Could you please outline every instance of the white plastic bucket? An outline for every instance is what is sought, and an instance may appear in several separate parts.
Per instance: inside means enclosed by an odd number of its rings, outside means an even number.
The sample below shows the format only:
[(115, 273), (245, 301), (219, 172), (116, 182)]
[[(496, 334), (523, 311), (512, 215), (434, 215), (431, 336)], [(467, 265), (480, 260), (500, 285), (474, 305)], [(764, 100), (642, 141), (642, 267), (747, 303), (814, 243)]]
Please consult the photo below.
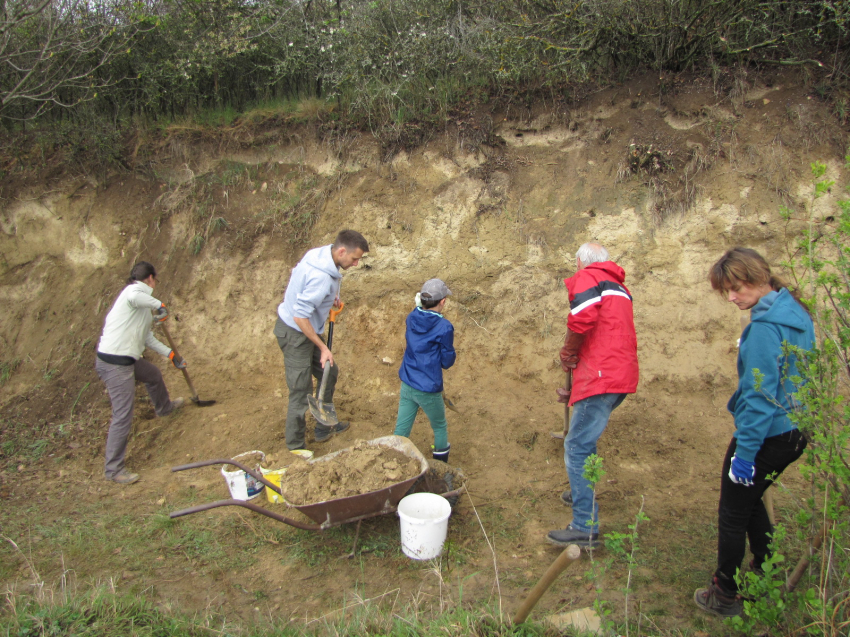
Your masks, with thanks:
[(440, 555), (447, 535), (448, 520), (451, 513), (451, 507), (447, 500), (439, 495), (431, 493), (416, 493), (404, 497), (399, 503), (397, 510), (400, 520), (401, 540), (403, 553), (412, 559), (421, 560), (431, 559)]
[[(265, 486), (243, 470), (239, 469), (232, 471), (226, 471), (226, 465), (222, 467), (221, 472), (227, 483), (232, 499), (246, 501), (254, 498), (260, 495), (263, 491)], [(231, 459), (238, 460), (243, 457), (248, 456), (257, 456), (261, 463), (265, 458), (265, 454), (261, 451), (255, 450), (236, 455)], [(248, 464), (244, 462), (241, 464)]]

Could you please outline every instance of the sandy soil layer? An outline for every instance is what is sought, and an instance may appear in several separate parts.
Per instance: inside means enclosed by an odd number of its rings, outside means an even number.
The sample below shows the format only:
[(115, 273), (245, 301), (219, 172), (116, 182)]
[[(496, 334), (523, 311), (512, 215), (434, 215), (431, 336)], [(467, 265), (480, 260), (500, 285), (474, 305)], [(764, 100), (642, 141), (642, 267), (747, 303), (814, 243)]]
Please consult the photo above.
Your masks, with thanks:
[[(558, 362), (569, 307), (562, 279), (573, 274), (575, 249), (588, 239), (602, 242), (627, 273), (626, 284), (633, 296), (641, 373), (639, 389), (616, 410), (598, 446), (607, 471), (598, 489), (603, 531), (626, 531), (641, 507), (651, 520), (641, 527), (642, 560), (631, 601), (661, 627), (687, 630), (699, 621), (690, 596), (713, 569), (715, 521), (721, 459), (735, 426), (724, 406), (733, 389), (740, 313), (712, 292), (706, 278), (709, 265), (734, 244), (757, 248), (776, 265), (786, 258), (811, 203), (810, 162), (826, 161), (829, 176), (842, 184), (847, 133), (797, 74), (778, 72), (768, 76), (682, 77), (663, 85), (652, 75), (600, 90), (577, 102), (478, 113), (503, 143), (493, 147), (471, 144), (452, 125), (424, 146), (381, 163), (375, 140), (362, 135), (341, 148), (317, 141), (311, 131), (286, 132), (282, 142), (227, 151), (176, 139), (155, 168), (88, 179), (71, 176), (22, 186), (3, 201), (0, 220), (0, 360), (10, 371), (0, 389), (0, 525), (31, 551), (42, 577), (57, 578), (68, 572), (189, 611), (212, 611), (251, 620), (272, 616), (307, 623), (345, 605), (354, 589), (361, 598), (396, 599), (438, 609), (462, 587), (463, 599), (514, 608), (558, 554), (544, 536), (572, 519), (558, 497), (566, 487), (562, 442), (550, 435), (564, 430), (564, 408), (554, 400), (564, 377)], [(333, 356), (342, 369), (333, 404), (352, 429), (324, 443), (306, 442), (316, 457), (392, 433), (397, 411), (405, 319), (424, 280), (441, 277), (453, 291), (445, 313), (456, 329), (457, 364), (445, 373), (445, 391), (458, 410), (448, 413), (452, 465), (463, 469), (469, 487), (451, 517), (444, 579), (402, 558), (397, 547), (398, 520), (388, 515), (363, 522), (359, 560), (319, 559), (323, 546), (347, 546), (354, 529), (310, 537), (272, 520), (228, 507), (169, 523), (166, 516), (177, 508), (228, 497), (218, 466), (172, 473), (172, 466), (259, 449), (282, 457), (287, 393), (282, 356), (271, 330), (291, 269), (308, 247), (327, 244), (346, 226), (360, 230), (370, 242), (370, 255), (343, 276), (341, 295), (346, 307), (336, 323)], [(102, 480), (102, 456), (111, 407), (92, 365), (102, 322), (134, 261), (155, 262), (161, 278), (156, 293), (173, 312), (170, 328), (201, 398), (218, 401), (159, 419), (139, 386), (127, 465), (143, 479), (126, 489)], [(539, 605), (539, 613), (591, 604), (598, 592), (575, 568)], [(114, 520), (157, 521), (141, 556), (93, 548), (118, 533)], [(307, 191), (322, 193), (310, 236), (302, 240), (297, 219), (284, 214)], [(2, 545), (0, 572), (5, 583), (25, 582), (32, 575), (20, 553)], [(162, 368), (171, 396), (189, 395), (181, 373), (149, 351), (147, 357)], [(777, 497), (779, 512), (807, 487), (794, 469)], [(612, 567), (604, 592), (621, 612), (624, 573)], [(410, 438), (427, 457), (434, 437), (421, 414)], [(814, 215), (830, 215), (840, 188), (813, 203)], [(192, 207), (193, 178), (212, 184)], [(75, 541), (60, 542), (62, 525), (80, 524)], [(242, 164), (253, 169), (237, 181), (224, 172)], [(196, 536), (169, 543), (183, 529)], [(779, 214), (782, 204), (794, 211), (789, 221)]]

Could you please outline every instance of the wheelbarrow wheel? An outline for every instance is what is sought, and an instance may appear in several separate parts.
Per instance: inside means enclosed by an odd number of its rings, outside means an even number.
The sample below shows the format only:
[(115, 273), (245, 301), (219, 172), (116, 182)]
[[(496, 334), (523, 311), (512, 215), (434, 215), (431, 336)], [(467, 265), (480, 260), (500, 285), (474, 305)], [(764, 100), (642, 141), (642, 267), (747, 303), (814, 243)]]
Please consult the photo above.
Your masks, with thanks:
[[(466, 478), (461, 470), (442, 461), (434, 459), (428, 459), (428, 470), (416, 481), (405, 495), (426, 492), (440, 495), (456, 491), (465, 486)], [(456, 493), (446, 498), (452, 508), (456, 506), (459, 500), (460, 494)]]

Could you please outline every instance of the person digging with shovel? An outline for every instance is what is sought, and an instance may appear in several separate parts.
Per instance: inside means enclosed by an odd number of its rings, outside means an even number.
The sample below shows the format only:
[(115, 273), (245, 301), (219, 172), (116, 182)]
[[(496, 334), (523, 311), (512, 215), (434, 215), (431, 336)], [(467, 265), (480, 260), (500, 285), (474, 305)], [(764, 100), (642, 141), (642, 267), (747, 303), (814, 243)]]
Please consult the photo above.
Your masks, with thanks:
[(576, 253), (577, 274), (565, 280), (570, 306), (565, 343), (560, 352), (561, 367), (566, 373), (572, 372), (572, 387), (558, 387), (558, 403), (568, 402), (573, 409), (569, 430), (564, 441), (565, 463), (571, 489), (561, 494), (562, 501), (573, 509), (572, 521), (566, 528), (550, 531), (546, 537), (549, 542), (558, 546), (576, 545), (586, 547), (598, 546), (598, 505), (595, 501), (593, 486), (583, 475), (586, 458), (597, 452), (597, 442), (605, 429), (612, 411), (621, 404), (627, 395), (636, 391), (639, 373), (631, 294), (623, 284), (626, 272), (610, 259), (607, 250), (597, 243), (584, 243)]
[[(341, 308), (339, 293), (342, 275), (339, 269), (346, 270), (357, 265), (369, 248), (368, 243), (361, 233), (353, 230), (344, 230), (338, 234), (333, 244), (309, 250), (293, 270), (282, 301), (277, 310), (278, 317), (273, 331), (284, 357), (284, 365), (289, 397), (285, 429), (286, 444), (289, 450), (305, 449), (306, 417), (308, 398), (313, 392), (312, 376), (322, 380), (325, 365), (332, 366), (325, 380), (327, 394), (318, 398), (322, 401), (332, 402), (338, 373), (331, 351), (323, 339), (324, 327), (332, 307)], [(316, 442), (320, 443), (349, 428), (350, 422), (338, 422), (332, 426), (316, 425), (314, 433)]]
[(139, 475), (125, 470), (125, 454), (132, 423), (136, 382), (144, 382), (157, 417), (164, 417), (183, 406), (184, 398), (171, 400), (160, 370), (156, 366), (141, 358), (146, 346), (170, 359), (177, 369), (187, 368), (186, 360), (155, 338), (151, 331), (152, 323), (163, 323), (169, 316), (164, 304), (151, 295), (157, 283), (156, 270), (152, 264), (142, 261), (133, 266), (127, 285), (117, 298), (105, 319), (102, 335), (98, 344), (95, 365), (96, 372), (106, 386), (112, 408), (112, 418), (106, 441), (105, 478), (122, 485), (131, 484), (139, 480)]

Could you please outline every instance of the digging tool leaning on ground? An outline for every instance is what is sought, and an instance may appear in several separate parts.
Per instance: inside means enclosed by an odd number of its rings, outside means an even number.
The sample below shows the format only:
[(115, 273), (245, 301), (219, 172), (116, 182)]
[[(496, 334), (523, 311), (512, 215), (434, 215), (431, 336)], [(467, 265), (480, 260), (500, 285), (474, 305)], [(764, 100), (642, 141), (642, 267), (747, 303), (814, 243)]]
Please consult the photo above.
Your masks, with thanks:
[(558, 388), (558, 402), (566, 402), (574, 408), (569, 430), (564, 442), (566, 467), (571, 489), (560, 496), (573, 510), (572, 520), (566, 529), (550, 531), (546, 540), (558, 546), (573, 544), (586, 547), (598, 545), (598, 509), (591, 483), (584, 476), (584, 464), (589, 455), (597, 453), (597, 442), (607, 425), (611, 412), (622, 403), (627, 394), (634, 393), (638, 382), (638, 363), (631, 294), (623, 284), (625, 271), (609, 259), (607, 249), (596, 243), (584, 243), (576, 253), (577, 274), (565, 280), (570, 302), (567, 337), (560, 353), (561, 364), (565, 372), (572, 371), (572, 389)]
[[(322, 338), (325, 324), (331, 308), (340, 306), (339, 296), (341, 277), (340, 269), (345, 270), (357, 265), (369, 247), (364, 235), (352, 230), (344, 230), (338, 234), (333, 244), (309, 250), (293, 270), (282, 301), (278, 307), (274, 333), (284, 357), (285, 374), (289, 395), (286, 422), (286, 443), (289, 450), (305, 449), (307, 398), (313, 391), (313, 377), (321, 379), (326, 361), (332, 367), (327, 379), (327, 396), (322, 399), (332, 403), (338, 372), (332, 354)], [(317, 424), (314, 432), (316, 442), (323, 442), (349, 427), (349, 422), (340, 422), (332, 428)]]
[(171, 400), (159, 369), (141, 357), (146, 346), (169, 358), (178, 369), (184, 369), (187, 365), (186, 361), (154, 337), (151, 331), (152, 320), (162, 324), (169, 316), (164, 304), (151, 295), (157, 283), (156, 270), (152, 264), (143, 261), (134, 265), (126, 286), (117, 298), (105, 319), (102, 335), (98, 344), (95, 369), (106, 386), (112, 407), (112, 417), (106, 444), (105, 477), (119, 484), (133, 484), (140, 475), (126, 471), (124, 461), (127, 443), (132, 424), (135, 382), (144, 382), (157, 416), (166, 416), (183, 405), (183, 398)]

